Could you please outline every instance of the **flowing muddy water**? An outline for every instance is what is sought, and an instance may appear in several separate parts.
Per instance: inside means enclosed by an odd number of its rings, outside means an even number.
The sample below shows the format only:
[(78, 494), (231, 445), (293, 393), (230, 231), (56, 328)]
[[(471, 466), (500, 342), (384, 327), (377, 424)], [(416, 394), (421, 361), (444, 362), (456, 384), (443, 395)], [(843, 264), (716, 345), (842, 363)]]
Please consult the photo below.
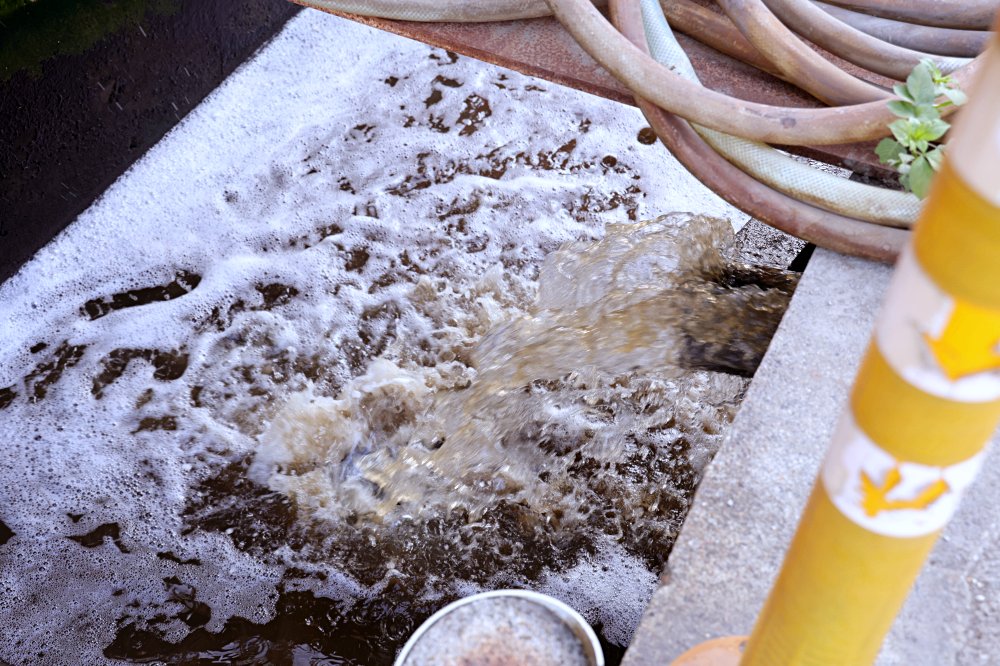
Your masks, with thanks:
[[(537, 298), (528, 306), (504, 287), (499, 272), (488, 273), (473, 289), (456, 300), (446, 287), (421, 279), (408, 297), (414, 306), (452, 332), (421, 343), (428, 354), (403, 353), (397, 363), (380, 357), (331, 399), (309, 390), (291, 396), (263, 434), (250, 471), (256, 481), (293, 498), (299, 511), (333, 523), (377, 524), (391, 531), (399, 521), (423, 522), (458, 513), (467, 524), (487, 524), (500, 503), (514, 505), (567, 537), (590, 540), (589, 532), (623, 535), (627, 530), (656, 534), (642, 555), (651, 563), (661, 562), (669, 546), (663, 532), (661, 507), (686, 500), (692, 479), (663, 477), (648, 469), (634, 479), (622, 468), (627, 462), (652, 467), (666, 442), (698, 471), (714, 448), (712, 444), (743, 384), (730, 378), (701, 376), (690, 369), (725, 359), (762, 356), (795, 284), (792, 279), (774, 271), (778, 284), (730, 284), (726, 275), (751, 275), (754, 269), (731, 260), (733, 234), (728, 221), (676, 213), (640, 223), (609, 226), (602, 241), (571, 243), (546, 258), (539, 273)], [(525, 310), (509, 321), (495, 320), (482, 310), (482, 297)], [(665, 435), (643, 456), (633, 448), (637, 434), (653, 430)], [(675, 485), (672, 497), (663, 498), (663, 486)], [(690, 430), (699, 438), (691, 451)], [(595, 510), (607, 520), (593, 520)]]
[(0, 660), (13, 664), (121, 663), (386, 664), (419, 621), (455, 597), (494, 587), (530, 587), (554, 594), (585, 614), (612, 647), (627, 644), (687, 509), (692, 491), (741, 397), (746, 380), (690, 366), (748, 368), (767, 331), (750, 331), (737, 345), (717, 322), (756, 308), (772, 326), (791, 285), (752, 286), (751, 271), (710, 250), (726, 243), (727, 225), (681, 214), (641, 224), (665, 211), (691, 208), (739, 221), (738, 214), (695, 185), (659, 150), (636, 139), (643, 120), (633, 111), (308, 11), (295, 19), (259, 60), (241, 70), (53, 243), (0, 289), (0, 623)]

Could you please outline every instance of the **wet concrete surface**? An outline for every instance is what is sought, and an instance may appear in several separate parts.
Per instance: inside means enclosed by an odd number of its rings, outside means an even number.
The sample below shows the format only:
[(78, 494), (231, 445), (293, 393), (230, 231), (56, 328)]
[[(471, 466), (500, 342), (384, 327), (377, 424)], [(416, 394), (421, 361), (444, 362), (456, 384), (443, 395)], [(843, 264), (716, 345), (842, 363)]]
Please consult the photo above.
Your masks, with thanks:
[(6, 279), (98, 197), (105, 189), (298, 11), (296, 5), (278, 0), (119, 0), (96, 2), (80, 0), (42, 0), (0, 19), (0, 282)]

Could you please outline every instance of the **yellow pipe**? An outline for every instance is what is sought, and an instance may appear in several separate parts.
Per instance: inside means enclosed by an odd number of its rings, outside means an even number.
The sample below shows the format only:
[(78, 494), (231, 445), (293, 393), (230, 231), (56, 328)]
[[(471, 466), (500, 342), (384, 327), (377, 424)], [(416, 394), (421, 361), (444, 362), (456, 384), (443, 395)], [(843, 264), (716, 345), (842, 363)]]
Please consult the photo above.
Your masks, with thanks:
[(978, 470), (986, 446), (1000, 419), (1000, 175), (995, 166), (1000, 159), (1000, 56), (996, 44), (971, 98), (970, 111), (959, 120), (946, 162), (918, 224), (912, 244), (899, 261), (877, 323), (873, 341), (857, 377), (847, 413), (842, 418), (776, 583), (738, 662), (743, 666), (871, 663), (933, 545)]
[(853, 665), (873, 662), (925, 559), (979, 469), (985, 448), (1000, 419), (1000, 170), (1000, 43), (995, 43), (948, 148), (948, 158), (936, 181), (909, 248), (901, 256), (879, 315), (871, 344), (856, 379), (848, 408), (838, 426), (776, 582), (748, 640), (719, 639), (698, 646), (674, 661), (676, 666), (766, 666)]

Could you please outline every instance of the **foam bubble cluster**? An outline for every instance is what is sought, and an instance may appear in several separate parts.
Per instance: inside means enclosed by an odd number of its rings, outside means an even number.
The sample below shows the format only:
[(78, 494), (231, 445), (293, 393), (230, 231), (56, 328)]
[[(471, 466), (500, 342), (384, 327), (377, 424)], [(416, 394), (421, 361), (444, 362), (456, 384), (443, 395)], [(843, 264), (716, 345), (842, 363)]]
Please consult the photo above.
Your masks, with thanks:
[[(0, 659), (17, 664), (181, 662), (203, 658), (264, 664), (336, 657), (347, 663), (386, 664), (417, 623), (452, 597), (498, 585), (542, 586), (577, 608), (620, 645), (629, 639), (702, 466), (717, 444), (743, 383), (697, 372), (683, 381), (653, 374), (580, 372), (521, 384), (509, 402), (525, 416), (517, 438), (541, 446), (562, 465), (534, 507), (510, 486), (490, 489), (489, 506), (457, 505), (380, 520), (376, 458), (388, 437), (421, 432), (424, 401), (469, 386), (476, 377), (475, 347), (486, 333), (531, 311), (543, 258), (565, 243), (600, 239), (607, 223), (648, 219), (665, 210), (696, 210), (737, 221), (743, 217), (701, 188), (661, 151), (634, 140), (643, 123), (636, 111), (314, 12), (302, 12), (254, 61), (244, 66), (0, 290), (0, 623)], [(330, 471), (350, 456), (371, 477), (366, 484), (331, 484)], [(268, 446), (264, 432), (279, 433), (287, 448)], [(592, 442), (593, 455), (577, 455), (580, 441)]]

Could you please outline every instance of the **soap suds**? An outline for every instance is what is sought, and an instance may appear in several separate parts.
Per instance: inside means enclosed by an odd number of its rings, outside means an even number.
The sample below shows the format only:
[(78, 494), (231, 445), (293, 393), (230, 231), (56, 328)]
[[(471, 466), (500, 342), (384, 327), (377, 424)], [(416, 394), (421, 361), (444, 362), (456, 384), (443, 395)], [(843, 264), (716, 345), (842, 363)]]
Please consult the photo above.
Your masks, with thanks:
[[(415, 581), (423, 556), (444, 557), (450, 540), (380, 542), (363, 528), (333, 541), (311, 515), (304, 520), (288, 496), (254, 480), (250, 471), (264, 431), (291, 395), (329, 402), (362, 377), (373, 378), (366, 391), (413, 387), (386, 363), (432, 368), (443, 388), (470, 380), (462, 331), (481, 333), (524, 312), (533, 298), (541, 260), (566, 242), (599, 239), (608, 223), (647, 219), (672, 210), (695, 210), (739, 223), (745, 218), (695, 182), (661, 149), (634, 140), (643, 123), (637, 111), (308, 10), (229, 79), (0, 290), (0, 520), (11, 534), (0, 547), (0, 658), (14, 664), (114, 663), (114, 659), (178, 662), (209, 651), (220, 659), (316, 658), (350, 649), (386, 664), (397, 647), (425, 615), (453, 596), (503, 582), (502, 572), (483, 579), (473, 570), (457, 571), (454, 581)], [(591, 559), (572, 558), (574, 544), (545, 542), (548, 532), (515, 505), (496, 520), (537, 535), (538, 556), (498, 552), (494, 563), (519, 562), (512, 578), (554, 581), (568, 568), (583, 581), (579, 587), (546, 583), (617, 641), (628, 641), (656, 575), (619, 549), (614, 533)], [(584, 569), (597, 560), (604, 589), (629, 589), (630, 614), (594, 603)], [(416, 599), (405, 622), (385, 607), (384, 599)], [(721, 389), (707, 373), (696, 383), (691, 402)], [(634, 378), (633, 393), (662, 390), (656, 378)], [(680, 450), (674, 464), (696, 477), (699, 464)], [(302, 638), (286, 638), (281, 620), (294, 617)], [(346, 649), (336, 636), (373, 633)], [(471, 543), (481, 538), (475, 524), (456, 533)], [(702, 442), (706, 451), (722, 436), (717, 431)]]

